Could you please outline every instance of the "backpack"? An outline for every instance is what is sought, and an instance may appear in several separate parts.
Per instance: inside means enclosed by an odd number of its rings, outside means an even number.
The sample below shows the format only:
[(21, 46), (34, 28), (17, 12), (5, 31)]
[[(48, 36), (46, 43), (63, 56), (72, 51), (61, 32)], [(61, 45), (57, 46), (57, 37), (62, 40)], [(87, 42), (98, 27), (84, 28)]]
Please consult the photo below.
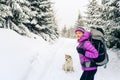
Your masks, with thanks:
[[(109, 60), (108, 58), (108, 54), (107, 54), (105, 41), (104, 36), (104, 32), (102, 28), (96, 28), (92, 27), (91, 30), (91, 34), (90, 39), (89, 39), (95, 48), (97, 49), (98, 53), (98, 58), (92, 59), (95, 63), (97, 67), (98, 66), (102, 66), (107, 64)], [(106, 66), (105, 65), (105, 67), (106, 67)]]

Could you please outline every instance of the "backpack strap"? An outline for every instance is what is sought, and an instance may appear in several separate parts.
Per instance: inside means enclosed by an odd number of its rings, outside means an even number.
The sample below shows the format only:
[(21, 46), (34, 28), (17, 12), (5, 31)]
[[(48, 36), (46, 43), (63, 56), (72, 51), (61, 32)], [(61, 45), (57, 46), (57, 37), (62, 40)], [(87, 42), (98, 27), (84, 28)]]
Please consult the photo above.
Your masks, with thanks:
[(80, 48), (83, 48), (84, 44), (87, 40), (83, 41), (80, 45)]
[(98, 44), (98, 52), (99, 54), (100, 46), (100, 41)]

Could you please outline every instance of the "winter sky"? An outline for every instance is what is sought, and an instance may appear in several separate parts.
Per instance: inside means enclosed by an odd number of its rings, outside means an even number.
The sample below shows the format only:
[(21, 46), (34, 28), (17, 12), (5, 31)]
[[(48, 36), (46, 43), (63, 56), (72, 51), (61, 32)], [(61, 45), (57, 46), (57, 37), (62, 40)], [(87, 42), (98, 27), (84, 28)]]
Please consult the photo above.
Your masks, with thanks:
[(56, 17), (57, 19), (57, 21), (59, 28), (63, 28), (65, 24), (67, 28), (68, 27), (73, 27), (75, 23), (76, 19), (77, 21), (78, 14), (80, 11), (81, 15), (85, 15), (84, 14), (86, 7), (87, 3), (88, 5), (89, 0), (52, 0), (56, 3), (54, 5)]

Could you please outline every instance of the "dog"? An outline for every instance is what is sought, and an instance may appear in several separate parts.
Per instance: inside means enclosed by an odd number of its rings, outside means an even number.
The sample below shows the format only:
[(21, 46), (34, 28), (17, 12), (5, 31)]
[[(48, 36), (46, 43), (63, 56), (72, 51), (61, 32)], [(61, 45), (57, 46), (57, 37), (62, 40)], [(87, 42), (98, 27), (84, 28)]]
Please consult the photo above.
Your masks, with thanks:
[(73, 65), (72, 57), (69, 55), (65, 54), (65, 62), (62, 67), (62, 69), (66, 72), (74, 72)]

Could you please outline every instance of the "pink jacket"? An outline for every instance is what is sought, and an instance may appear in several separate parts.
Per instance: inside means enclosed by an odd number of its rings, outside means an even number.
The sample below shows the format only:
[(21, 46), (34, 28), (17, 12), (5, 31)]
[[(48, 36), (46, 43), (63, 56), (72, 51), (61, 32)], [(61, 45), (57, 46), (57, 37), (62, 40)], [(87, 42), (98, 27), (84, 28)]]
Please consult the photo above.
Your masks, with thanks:
[(93, 70), (97, 69), (97, 67), (92, 60), (92, 58), (97, 58), (98, 56), (98, 52), (92, 44), (88, 39), (90, 36), (90, 32), (85, 31), (82, 37), (78, 40), (79, 44), (77, 47), (79, 48), (82, 43), (84, 42), (83, 47), (81, 47), (85, 50), (85, 54), (84, 55), (79, 53), (79, 56), (82, 67), (82, 69), (86, 71)]

